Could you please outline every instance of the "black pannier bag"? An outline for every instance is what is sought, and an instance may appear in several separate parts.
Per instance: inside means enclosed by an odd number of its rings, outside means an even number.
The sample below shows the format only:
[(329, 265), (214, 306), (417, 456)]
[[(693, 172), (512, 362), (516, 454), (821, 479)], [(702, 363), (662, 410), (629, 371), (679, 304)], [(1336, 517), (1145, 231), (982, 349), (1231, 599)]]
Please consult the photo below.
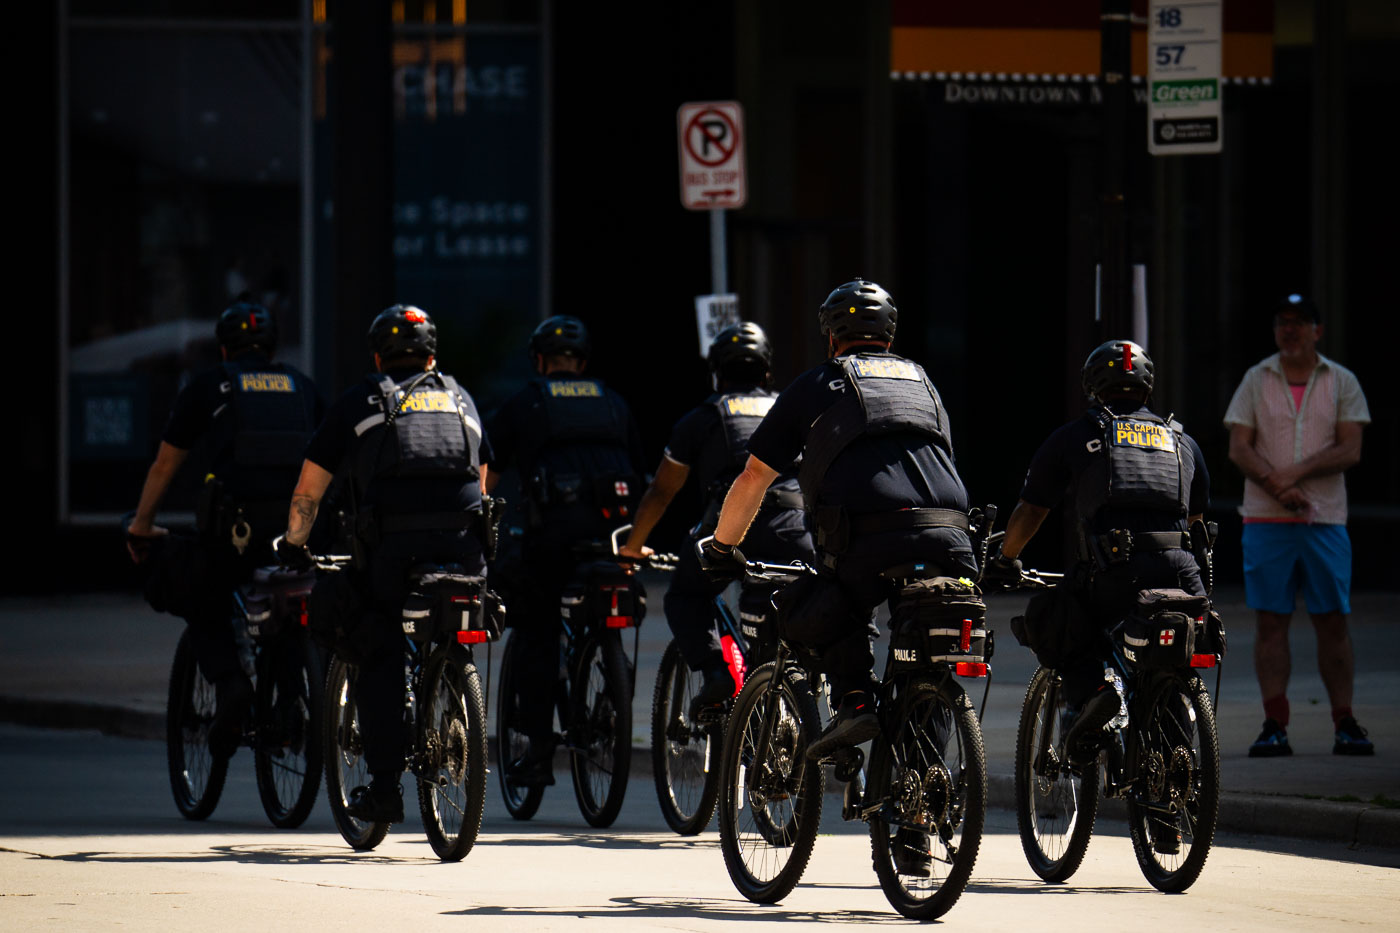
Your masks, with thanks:
[(249, 635), (255, 639), (266, 640), (274, 638), (291, 627), (306, 625), (307, 601), (315, 582), (314, 571), (299, 571), (273, 566), (256, 568), (251, 583), (241, 587)]
[(1077, 594), (1071, 586), (1063, 583), (1036, 593), (1029, 600), (1025, 615), (1014, 617), (1010, 622), (1010, 629), (1017, 642), (1033, 651), (1039, 664), (1050, 669), (1061, 670), (1078, 658), (1094, 652), (1101, 636), (1097, 635)]
[(197, 539), (187, 535), (172, 533), (149, 539), (147, 557), (139, 569), (143, 575), (142, 590), (145, 599), (154, 611), (185, 617), (196, 612), (207, 599), (207, 591), (216, 586), (215, 573), (207, 548)]
[(757, 658), (768, 657), (777, 640), (776, 611), (773, 605), (773, 589), (770, 585), (745, 587), (741, 589), (739, 604), (739, 627), (750, 652), (750, 657)]
[(596, 561), (580, 565), (573, 580), (562, 591), (560, 605), (561, 612), (573, 631), (579, 632), (590, 625), (601, 628), (624, 628), (640, 625), (646, 613), (646, 591), (640, 580), (613, 561)]
[(426, 643), (441, 635), (455, 635), (458, 642), (466, 644), (494, 641), (500, 638), (504, 625), (505, 607), (497, 595), (487, 588), (485, 578), (438, 570), (412, 575), (410, 582), (410, 591), (404, 602), (401, 617), (403, 632), (413, 641)]
[(1207, 596), (1194, 596), (1179, 589), (1144, 589), (1138, 593), (1136, 606), (1114, 629), (1112, 634), (1116, 646), (1130, 664), (1146, 669), (1173, 669), (1189, 667), (1196, 648), (1198, 632), (1204, 631), (1206, 617), (1210, 610), (1210, 602)]
[(890, 622), (891, 662), (897, 669), (926, 667), (930, 663), (984, 662), (992, 657), (994, 640), (985, 622), (986, 607), (979, 590), (974, 584), (950, 577), (932, 577), (911, 583), (900, 591)]

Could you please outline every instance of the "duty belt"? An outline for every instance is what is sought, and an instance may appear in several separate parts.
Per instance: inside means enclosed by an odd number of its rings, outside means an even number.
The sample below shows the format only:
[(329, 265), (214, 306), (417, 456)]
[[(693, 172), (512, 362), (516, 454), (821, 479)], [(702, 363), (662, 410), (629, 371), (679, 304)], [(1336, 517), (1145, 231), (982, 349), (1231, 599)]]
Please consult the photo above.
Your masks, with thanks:
[(476, 511), (464, 511), (422, 514), (394, 514), (378, 516), (375, 523), (380, 534), (408, 532), (457, 530), (471, 527), (480, 520), (480, 513)]
[(854, 514), (849, 516), (851, 535), (864, 535), (899, 530), (938, 527), (951, 527), (966, 531), (970, 529), (968, 515), (958, 510), (935, 508), (914, 508), (869, 514)]
[(761, 508), (766, 509), (792, 510), (804, 508), (804, 499), (799, 491), (787, 489), (776, 489), (770, 488), (766, 493), (761, 503)]
[(1143, 532), (1133, 533), (1131, 539), (1131, 547), (1136, 552), (1154, 552), (1189, 549), (1189, 540), (1183, 532)]

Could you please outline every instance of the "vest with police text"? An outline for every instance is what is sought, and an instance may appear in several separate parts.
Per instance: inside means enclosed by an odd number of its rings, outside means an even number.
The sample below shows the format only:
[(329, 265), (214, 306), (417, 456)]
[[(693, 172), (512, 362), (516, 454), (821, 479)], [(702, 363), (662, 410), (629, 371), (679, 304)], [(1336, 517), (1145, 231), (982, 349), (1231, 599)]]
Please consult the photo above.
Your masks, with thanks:
[(222, 364), (224, 378), (219, 387), (220, 405), (214, 414), (224, 438), (214, 469), (235, 497), (249, 499), (287, 498), (298, 477), (306, 444), (312, 432), (313, 391), (300, 374), (285, 365), (254, 356), (233, 359)]
[(712, 397), (711, 403), (719, 418), (717, 439), (723, 451), (716, 450), (718, 456), (705, 459), (706, 474), (698, 476), (702, 489), (714, 494), (718, 486), (718, 495), (722, 496), (742, 470), (748, 458), (747, 442), (775, 402), (774, 394), (761, 389), (755, 389), (748, 392), (720, 394)]
[(430, 370), (398, 382), (384, 374), (376, 378), (380, 411), (355, 426), (358, 438), (350, 473), (360, 501), (373, 497), (373, 485), (387, 479), (412, 479), (436, 477), (459, 477), (468, 482), (479, 477), (482, 430), (476, 406), (451, 377)]
[(1103, 531), (1094, 527), (1096, 515), (1104, 508), (1160, 513), (1175, 518), (1187, 515), (1189, 491), (1194, 474), (1194, 459), (1182, 454), (1182, 432), (1179, 423), (1161, 418), (1144, 407), (1130, 414), (1117, 414), (1106, 408), (1094, 409), (1089, 415), (1102, 429), (1102, 447), (1076, 479), (1074, 493), (1076, 512), (1085, 529)]
[(808, 508), (819, 505), (817, 495), (828, 470), (837, 457), (865, 437), (894, 433), (909, 433), (923, 436), (931, 443), (951, 452), (951, 444), (947, 434), (947, 418), (934, 387), (918, 363), (892, 355), (856, 354), (835, 359), (843, 371), (846, 387), (840, 398), (811, 425), (799, 472), (799, 483)]

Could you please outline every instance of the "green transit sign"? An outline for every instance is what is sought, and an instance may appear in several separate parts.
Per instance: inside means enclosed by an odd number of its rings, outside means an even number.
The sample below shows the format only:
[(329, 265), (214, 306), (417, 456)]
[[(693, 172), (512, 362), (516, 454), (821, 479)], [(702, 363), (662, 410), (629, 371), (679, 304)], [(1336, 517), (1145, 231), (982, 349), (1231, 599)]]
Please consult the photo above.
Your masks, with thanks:
[(1151, 93), (1152, 102), (1161, 105), (1184, 104), (1213, 101), (1218, 99), (1219, 83), (1217, 79), (1205, 79), (1152, 82)]

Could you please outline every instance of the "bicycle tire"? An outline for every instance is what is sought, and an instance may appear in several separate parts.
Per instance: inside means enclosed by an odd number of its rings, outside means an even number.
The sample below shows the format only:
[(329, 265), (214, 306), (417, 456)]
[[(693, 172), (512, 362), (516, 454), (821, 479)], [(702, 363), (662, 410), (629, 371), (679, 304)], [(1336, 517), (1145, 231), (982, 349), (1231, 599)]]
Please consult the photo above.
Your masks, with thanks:
[(662, 654), (653, 696), (651, 733), (653, 776), (659, 804), (664, 820), (672, 830), (685, 837), (703, 832), (713, 816), (719, 791), (718, 770), (710, 758), (720, 741), (721, 730), (715, 726), (702, 726), (690, 720), (690, 704), (699, 687), (701, 674), (689, 670), (677, 643), (673, 639)]
[(457, 644), (442, 644), (428, 658), (418, 710), (419, 770), (417, 784), (420, 813), (429, 843), (442, 862), (460, 861), (472, 848), (480, 829), (484, 807), (487, 745), (485, 708), (479, 674), (467, 651)]
[[(1140, 726), (1130, 740), (1140, 768), (1155, 753), (1162, 755), (1166, 768), (1162, 794), (1151, 803), (1180, 802), (1173, 826), (1179, 836), (1178, 847), (1185, 850), (1172, 855), (1161, 853), (1154, 848), (1151, 812), (1142, 794), (1131, 795), (1127, 802), (1130, 835), (1137, 860), (1146, 879), (1161, 892), (1180, 893), (1195, 883), (1208, 857), (1217, 823), (1220, 797), (1218, 736), (1213, 708), (1204, 682), (1193, 672), (1188, 674), (1172, 673), (1150, 687)], [(1173, 707), (1185, 717), (1175, 717)]]
[(369, 850), (377, 846), (386, 836), (390, 824), (386, 822), (368, 822), (359, 820), (346, 813), (347, 789), (369, 784), (370, 777), (363, 758), (363, 748), (354, 696), (355, 667), (337, 656), (333, 656), (327, 672), (323, 708), (322, 744), (324, 759), (327, 797), (334, 823), (342, 836), (354, 850)]
[(202, 820), (208, 817), (218, 804), (226, 780), (228, 760), (215, 757), (209, 749), (208, 740), (216, 708), (214, 685), (206, 680), (198, 669), (191, 636), (187, 628), (181, 635), (173, 658), (168, 690), (166, 732), (168, 774), (175, 804), (182, 816), (189, 820)]
[[(1017, 822), (1022, 847), (1031, 868), (1045, 882), (1058, 883), (1068, 880), (1080, 868), (1091, 838), (1099, 803), (1100, 765), (1097, 757), (1091, 765), (1071, 770), (1062, 759), (1066, 708), (1062, 692), (1057, 690), (1054, 708), (1046, 710), (1046, 701), (1056, 672), (1040, 666), (1028, 684), (1018, 726), (1014, 773)], [(1049, 759), (1037, 770), (1034, 758), (1049, 729)]]
[(605, 828), (614, 822), (623, 802), (630, 772), (632, 720), (631, 710), (632, 686), (630, 667), (618, 633), (613, 630), (585, 635), (571, 684), (568, 735), (570, 747), (570, 767), (576, 798), (582, 815), (592, 827)]
[[(788, 664), (779, 677), (774, 661), (750, 671), (725, 727), (720, 769), (719, 818), (720, 845), (727, 871), (738, 892), (755, 903), (775, 903), (787, 896), (797, 884), (810, 858), (820, 824), (825, 774), (817, 763), (806, 761), (806, 747), (819, 736), (817, 705), (804, 670)], [(753, 776), (756, 749), (765, 718), (774, 703), (779, 704), (765, 769)]]
[(520, 718), (514, 681), (516, 675), (514, 658), (517, 651), (518, 632), (505, 639), (499, 675), (496, 739), (499, 782), (507, 810), (515, 820), (529, 820), (537, 811), (542, 801), (544, 787), (523, 787), (512, 782), (509, 775), (510, 764), (525, 755), (529, 747), (529, 738), (515, 727)]
[(270, 821), (278, 828), (295, 828), (304, 823), (314, 806), (323, 767), (320, 737), (324, 692), (320, 671), (301, 633), (294, 632), (262, 647), (258, 656), (258, 679), (255, 695), (256, 736), (254, 746), (255, 776), (261, 802)]
[[(925, 921), (942, 916), (956, 904), (966, 887), (978, 856), (986, 815), (987, 783), (985, 756), (980, 727), (969, 697), (956, 682), (946, 677), (940, 681), (918, 679), (903, 689), (894, 710), (882, 715), (884, 728), (872, 745), (866, 792), (868, 805), (883, 804), (869, 822), (874, 869), (889, 903), (904, 917)], [(928, 878), (904, 872), (895, 861), (901, 850), (900, 832), (914, 835), (929, 854)]]

